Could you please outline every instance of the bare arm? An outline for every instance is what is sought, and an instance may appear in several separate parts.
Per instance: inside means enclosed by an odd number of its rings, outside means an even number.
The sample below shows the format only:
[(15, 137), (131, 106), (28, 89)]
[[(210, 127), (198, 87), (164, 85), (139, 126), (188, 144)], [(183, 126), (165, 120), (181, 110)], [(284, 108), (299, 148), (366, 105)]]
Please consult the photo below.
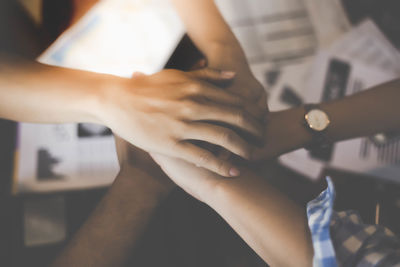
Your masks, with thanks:
[(122, 266), (132, 254), (155, 211), (174, 186), (147, 154), (135, 149), (130, 148), (127, 143), (117, 138), (117, 144), (118, 156), (122, 166), (119, 174), (108, 192), (93, 213), (76, 234), (52, 265), (53, 267), (72, 266)]
[(294, 203), (289, 198), (273, 187), (264, 179), (247, 170), (247, 171), (242, 170), (243, 175), (236, 179), (229, 180), (223, 179), (218, 185), (214, 196), (207, 194), (205, 197), (206, 203), (220, 214), (246, 242), (249, 246), (261, 256), (270, 266), (312, 266), (313, 249), (306, 216), (305, 208)]
[[(196, 45), (203, 53), (209, 61), (210, 66), (217, 68), (232, 67), (236, 68), (235, 63), (240, 62), (243, 64), (246, 62), (244, 53), (238, 41), (220, 13), (213, 0), (196, 0), (192, 1), (178, 0), (172, 0), (172, 1), (185, 25), (189, 35)], [(224, 52), (229, 53), (235, 57), (220, 57), (215, 54), (218, 52)]]
[[(348, 97), (338, 100), (321, 104), (321, 108), (329, 115), (331, 122), (326, 131), (327, 139), (332, 142), (380, 133), (395, 132), (400, 132), (400, 105), (397, 103), (400, 98), (400, 80), (394, 80)], [(312, 136), (303, 124), (305, 111), (303, 107), (270, 113), (268, 122), (266, 126), (265, 144), (264, 148), (257, 153), (257, 158), (271, 158), (279, 155), (305, 146), (311, 141)]]
[(90, 122), (101, 122), (97, 112), (100, 107), (100, 94), (102, 86), (109, 86), (112, 80), (111, 76), (54, 67), (45, 65), (36, 62), (11, 55), (0, 54), (0, 117), (7, 119), (19, 121), (41, 123)]
[(243, 96), (251, 102), (258, 102), (262, 107), (266, 108), (266, 95), (262, 85), (254, 78), (247, 61), (244, 52), (229, 26), (225, 21), (218, 9), (213, 0), (195, 0), (191, 1), (181, 0), (172, 0), (187, 29), (188, 34), (200, 50), (206, 57), (209, 67), (224, 70), (232, 70), (237, 72), (237, 76), (233, 84), (230, 88), (231, 91)]
[(151, 177), (144, 172), (136, 171), (137, 172), (120, 173), (106, 196), (101, 202), (91, 216), (56, 260), (52, 266), (56, 267), (67, 266), (121, 266), (128, 258), (132, 253), (154, 212), (166, 194), (161, 187), (153, 182)]
[(196, 167), (183, 161), (156, 155), (152, 156), (171, 179), (179, 186), (193, 196), (204, 202), (220, 214), (246, 242), (261, 257), (271, 266), (311, 266), (313, 254), (311, 238), (308, 228), (305, 208), (294, 203), (286, 196), (268, 184), (266, 180), (243, 168), (240, 177), (229, 179), (223, 178), (204, 169)]
[(106, 125), (121, 137), (144, 150), (183, 158), (217, 172), (222, 175), (232, 176), (236, 173), (233, 166), (216, 158), (209, 152), (184, 140), (201, 140), (224, 147), (244, 158), (249, 158), (252, 148), (248, 142), (228, 128), (214, 125), (204, 121), (220, 121), (260, 138), (263, 132), (259, 119), (244, 112), (248, 108), (254, 109), (239, 97), (213, 86), (212, 82), (228, 82), (234, 77), (234, 73), (215, 71), (208, 68), (191, 72), (184, 72), (173, 70), (165, 70), (153, 75), (137, 75), (132, 79), (128, 79), (107, 75), (68, 69), (49, 66), (15, 57), (0, 55), (0, 118), (27, 122), (44, 123), (91, 122)]

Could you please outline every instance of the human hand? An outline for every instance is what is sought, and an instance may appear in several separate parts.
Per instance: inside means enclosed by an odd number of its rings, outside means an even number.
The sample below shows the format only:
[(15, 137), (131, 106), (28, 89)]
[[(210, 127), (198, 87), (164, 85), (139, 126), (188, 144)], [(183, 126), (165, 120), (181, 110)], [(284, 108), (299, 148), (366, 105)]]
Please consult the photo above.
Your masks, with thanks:
[(207, 66), (214, 69), (235, 71), (236, 75), (234, 80), (227, 89), (231, 92), (242, 97), (247, 101), (253, 104), (257, 104), (258, 107), (268, 110), (267, 103), (267, 97), (266, 92), (261, 83), (253, 75), (243, 51), (239, 45), (235, 45), (235, 42), (230, 44), (217, 44), (211, 47), (206, 57), (207, 62)]
[(227, 86), (228, 91), (244, 97), (249, 103), (252, 103), (258, 107), (268, 111), (267, 100), (267, 95), (265, 90), (261, 83), (256, 79), (252, 73), (249, 68), (244, 68), (238, 72), (232, 84), (228, 88)]
[(165, 156), (158, 154), (151, 154), (152, 157), (157, 163), (169, 178), (177, 185), (184, 190), (189, 194), (204, 203), (206, 199), (206, 195), (210, 195), (222, 179), (231, 179), (220, 176), (215, 173), (203, 168), (198, 167), (186, 161), (176, 158)]
[(165, 70), (150, 76), (142, 75), (128, 81), (124, 80), (111, 90), (107, 90), (100, 110), (102, 122), (109, 127), (119, 136), (147, 152), (157, 153), (183, 159), (224, 176), (235, 176), (239, 173), (234, 166), (227, 161), (219, 159), (210, 152), (187, 141), (190, 140), (198, 140), (221, 146), (232, 152), (246, 159), (250, 159), (254, 147), (243, 139), (233, 130), (213, 124), (218, 121), (235, 129), (239, 129), (259, 138), (263, 136), (263, 129), (259, 121), (247, 112), (247, 104), (239, 97), (229, 93), (210, 84), (212, 83), (231, 80), (234, 76), (230, 73), (203, 69), (187, 73), (174, 70)]

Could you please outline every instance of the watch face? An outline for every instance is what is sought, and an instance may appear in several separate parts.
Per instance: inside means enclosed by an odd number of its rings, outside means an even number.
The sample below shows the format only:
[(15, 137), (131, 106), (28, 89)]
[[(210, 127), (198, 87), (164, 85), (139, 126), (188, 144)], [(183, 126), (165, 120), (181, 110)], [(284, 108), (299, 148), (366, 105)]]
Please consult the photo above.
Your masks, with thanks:
[(318, 109), (314, 109), (310, 111), (305, 115), (305, 118), (310, 128), (316, 131), (322, 131), (326, 129), (330, 123), (328, 115), (323, 111)]

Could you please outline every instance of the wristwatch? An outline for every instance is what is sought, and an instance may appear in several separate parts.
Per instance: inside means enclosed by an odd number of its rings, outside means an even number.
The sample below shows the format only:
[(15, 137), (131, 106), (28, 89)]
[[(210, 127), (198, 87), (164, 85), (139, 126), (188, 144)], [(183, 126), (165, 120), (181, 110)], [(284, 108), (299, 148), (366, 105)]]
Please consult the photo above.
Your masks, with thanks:
[(305, 110), (304, 121), (304, 125), (308, 131), (312, 134), (312, 140), (306, 145), (306, 149), (310, 150), (323, 147), (329, 145), (330, 143), (325, 134), (327, 129), (331, 122), (329, 117), (327, 113), (321, 109), (319, 105), (315, 104), (308, 104), (303, 106)]

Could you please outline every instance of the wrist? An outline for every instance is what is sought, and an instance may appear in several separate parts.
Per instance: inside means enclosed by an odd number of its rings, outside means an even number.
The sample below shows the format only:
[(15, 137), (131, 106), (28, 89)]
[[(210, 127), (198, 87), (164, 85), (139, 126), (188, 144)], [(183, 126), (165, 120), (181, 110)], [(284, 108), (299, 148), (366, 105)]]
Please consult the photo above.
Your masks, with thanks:
[(115, 82), (113, 76), (107, 75), (97, 74), (91, 75), (86, 79), (79, 81), (82, 85), (81, 94), (79, 99), (79, 103), (80, 113), (83, 115), (79, 122), (85, 122), (101, 124), (107, 125), (107, 109), (110, 104), (110, 96), (114, 88), (118, 85), (118, 80), (121, 79), (116, 77)]
[[(280, 155), (284, 153), (292, 151), (303, 147), (310, 143), (312, 139), (312, 135), (306, 128), (304, 124), (304, 118), (305, 112), (303, 107), (299, 107), (278, 112), (274, 112), (270, 113), (270, 117), (267, 121), (267, 131), (266, 142), (267, 147), (274, 147), (273, 143), (277, 143), (276, 154)], [(267, 144), (270, 142), (270, 145)]]
[(128, 87), (132, 89), (133, 85), (128, 83), (129, 80), (124, 78), (116, 77), (109, 75), (105, 75), (94, 81), (90, 94), (90, 98), (88, 106), (86, 109), (94, 123), (102, 124), (109, 127), (109, 128), (113, 129), (113, 119), (115, 116), (115, 111), (121, 108), (119, 104), (124, 93)]
[(246, 71), (251, 71), (247, 63), (245, 55), (242, 49), (239, 44), (236, 44), (237, 41), (233, 42), (214, 42), (208, 46), (208, 48), (205, 54), (208, 62), (208, 66), (212, 68), (217, 69), (233, 71), (239, 72)]

